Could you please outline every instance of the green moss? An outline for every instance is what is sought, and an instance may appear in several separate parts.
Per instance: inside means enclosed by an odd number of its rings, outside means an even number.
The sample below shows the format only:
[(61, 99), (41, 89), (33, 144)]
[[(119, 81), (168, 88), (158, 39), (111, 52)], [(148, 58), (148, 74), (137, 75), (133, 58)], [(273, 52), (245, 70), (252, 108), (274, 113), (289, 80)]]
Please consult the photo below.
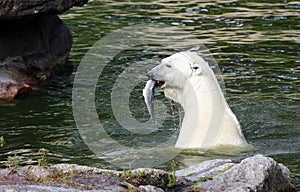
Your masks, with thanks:
[(211, 176), (197, 178), (199, 179), (193, 184), (195, 185), (199, 184), (197, 183), (205, 182), (209, 180), (212, 180), (214, 176), (215, 177), (217, 175), (221, 174), (225, 172), (230, 169), (231, 169), (232, 166), (230, 166), (226, 168), (217, 172), (217, 173)]
[(203, 192), (208, 191), (206, 189), (193, 185), (189, 187), (192, 191), (197, 192)]
[(226, 172), (226, 171), (231, 169), (233, 167), (231, 166), (228, 167), (216, 173), (216, 175), (222, 174), (222, 173)]
[(194, 172), (192, 173), (191, 173), (187, 175), (186, 176), (186, 177), (190, 177), (194, 175), (196, 173)]
[(213, 178), (213, 176), (209, 176), (205, 177), (202, 177), (198, 178), (198, 180), (194, 183), (197, 184), (203, 182), (205, 182), (209, 180), (212, 180)]

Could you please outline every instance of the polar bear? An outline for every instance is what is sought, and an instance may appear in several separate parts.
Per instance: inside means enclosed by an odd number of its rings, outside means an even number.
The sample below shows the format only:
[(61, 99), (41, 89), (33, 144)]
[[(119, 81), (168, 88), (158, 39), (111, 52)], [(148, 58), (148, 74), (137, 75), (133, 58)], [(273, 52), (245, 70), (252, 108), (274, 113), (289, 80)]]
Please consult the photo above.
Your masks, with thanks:
[(212, 148), (221, 145), (227, 145), (243, 147), (248, 145), (241, 131), (240, 125), (236, 117), (228, 105), (223, 95), (220, 87), (216, 79), (212, 70), (207, 63), (199, 56), (196, 53), (187, 51), (176, 53), (162, 60), (160, 64), (148, 72), (148, 77), (152, 80), (156, 81), (156, 85), (164, 89), (165, 96), (179, 103), (184, 108), (184, 116), (178, 138), (175, 147), (184, 148)]

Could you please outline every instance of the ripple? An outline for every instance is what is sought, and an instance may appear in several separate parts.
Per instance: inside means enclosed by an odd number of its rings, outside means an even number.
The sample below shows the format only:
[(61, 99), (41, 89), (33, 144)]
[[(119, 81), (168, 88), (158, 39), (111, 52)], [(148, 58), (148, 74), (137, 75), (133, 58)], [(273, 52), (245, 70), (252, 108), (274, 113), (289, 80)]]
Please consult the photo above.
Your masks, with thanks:
[[(255, 0), (250, 2), (234, 0), (174, 1), (165, 0), (149, 1), (106, 1), (90, 0), (88, 4), (82, 7), (76, 7), (60, 16), (72, 32), (74, 41), (72, 50), (70, 54), (70, 60), (76, 68), (84, 54), (102, 37), (116, 30), (139, 23), (162, 24), (179, 27), (197, 37), (212, 53), (217, 60), (223, 74), (226, 87), (226, 96), (230, 105), (242, 124), (243, 130), (248, 141), (253, 145), (261, 148), (259, 152), (280, 158), (284, 164), (289, 165), (299, 187), (299, 176), (294, 174), (300, 171), (298, 165), (292, 157), (299, 154), (299, 108), (299, 87), (300, 25), (299, 21), (300, 5), (299, 1), (275, 1), (271, 3)], [(92, 155), (81, 140), (76, 128), (72, 114), (71, 93), (73, 75), (55, 79), (37, 92), (16, 101), (6, 102), (1, 102), (0, 133), (7, 139), (7, 144), (1, 149), (0, 162), (5, 161), (10, 151), (23, 150), (24, 159), (34, 159), (40, 147), (49, 148), (51, 152), (50, 162), (70, 162), (101, 166), (109, 166)], [(110, 66), (113, 72), (114, 66), (127, 65), (138, 60), (145, 60), (151, 57), (162, 58), (181, 49), (171, 45), (164, 47), (166, 40), (162, 31), (158, 33), (149, 32), (145, 37), (156, 45), (146, 45), (133, 50), (116, 59)], [(107, 109), (98, 112), (113, 136), (123, 142), (138, 142), (139, 138), (134, 137), (127, 132), (116, 128), (109, 108), (110, 90), (105, 86), (96, 85), (99, 91), (96, 103), (101, 103), (101, 107)], [(194, 151), (181, 154), (177, 161), (184, 162), (191, 161), (198, 162), (208, 158), (218, 158), (215, 153), (207, 154)], [(171, 128), (153, 136), (157, 142), (164, 140), (169, 131), (176, 131), (177, 125), (174, 118), (169, 120)], [(178, 40), (182, 39), (184, 46), (190, 45), (196, 47), (186, 34), (174, 31), (174, 38)], [(134, 96), (134, 109), (139, 114), (144, 114), (142, 105), (141, 96)], [(240, 158), (250, 154), (230, 155), (222, 154), (224, 158)], [(109, 81), (113, 80), (115, 73), (108, 73)], [(164, 169), (169, 165), (162, 165)], [(174, 30), (171, 27), (165, 30)], [(147, 141), (152, 141), (150, 136)], [(175, 112), (171, 115), (176, 116)]]

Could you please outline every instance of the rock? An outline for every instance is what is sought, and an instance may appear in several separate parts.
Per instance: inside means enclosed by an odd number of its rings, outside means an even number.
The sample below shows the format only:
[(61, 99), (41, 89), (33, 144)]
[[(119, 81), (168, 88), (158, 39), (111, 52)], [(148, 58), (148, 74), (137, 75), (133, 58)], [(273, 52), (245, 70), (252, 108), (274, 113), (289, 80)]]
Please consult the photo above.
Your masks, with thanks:
[(150, 185), (141, 185), (140, 187), (139, 185), (138, 191), (143, 192), (163, 192), (165, 191), (160, 188)]
[(97, 174), (107, 174), (111, 176), (120, 178), (128, 183), (131, 183), (132, 187), (137, 187), (141, 185), (151, 185), (160, 187), (164, 187), (168, 183), (168, 179), (169, 173), (165, 171), (157, 169), (145, 168), (141, 168), (132, 170), (124, 171), (118, 171), (114, 170), (102, 169), (85, 166), (81, 166), (74, 164), (58, 164), (50, 167), (58, 170), (58, 171), (63, 173), (66, 174), (74, 174), (88, 173), (86, 172)]
[(84, 173), (83, 173), (71, 177), (69, 181), (75, 183), (80, 186), (85, 186), (86, 189), (94, 189), (99, 191), (116, 192), (125, 192), (129, 191), (129, 190), (128, 186), (119, 179), (113, 177), (105, 174)]
[(67, 60), (72, 44), (72, 36), (65, 24), (58, 18), (56, 14), (61, 13), (69, 9), (73, 6), (81, 6), (89, 0), (57, 0), (53, 1), (43, 0), (6, 0), (0, 2), (0, 91), (0, 98), (13, 98), (18, 95), (28, 91), (37, 89), (37, 85), (51, 76), (55, 69), (61, 68), (67, 64)]
[(112, 175), (116, 177), (120, 177), (123, 173), (123, 171), (118, 171), (114, 170), (104, 169), (93, 167), (83, 166), (75, 164), (57, 164), (50, 167), (54, 169), (55, 169), (62, 173), (74, 174), (90, 172), (97, 174), (108, 174)]
[(3, 0), (5, 1), (0, 1), (0, 19), (14, 19), (19, 18), (26, 15), (33, 15), (43, 13), (47, 13), (56, 14), (61, 13), (69, 9), (74, 6), (81, 6), (87, 2), (89, 0), (57, 0), (53, 1), (45, 0)]
[(169, 181), (169, 173), (165, 171), (157, 169), (145, 168), (138, 168), (140, 169), (135, 169), (128, 172), (128, 171), (123, 172), (122, 177), (124, 179), (130, 182), (136, 186), (143, 185), (151, 185), (159, 187), (165, 187), (166, 185)]
[(289, 169), (271, 158), (261, 155), (257, 155), (243, 160), (239, 164), (235, 164), (228, 160), (223, 160), (219, 159), (204, 162), (176, 172), (176, 182), (170, 182), (170, 176), (173, 174), (162, 170), (145, 168), (122, 171), (103, 169), (72, 164), (60, 164), (47, 167), (32, 166), (28, 166), (12, 169), (14, 170), (4, 169), (0, 170), (0, 191), (74, 191), (134, 191), (149, 192), (178, 191), (184, 192), (199, 191), (257, 192), (274, 191), (292, 191), (294, 187), (291, 181)]
[[(123, 183), (121, 179), (110, 175), (108, 171), (106, 174), (106, 170), (94, 168), (89, 168), (85, 166), (78, 166), (78, 170), (74, 164), (70, 166), (65, 164), (65, 168), (61, 165), (57, 166), (44, 167), (38, 166), (26, 166), (9, 170), (0, 170), (0, 191), (35, 191), (39, 192), (46, 191), (95, 191), (120, 192), (124, 191), (125, 192), (132, 189), (137, 189), (128, 184)], [(44, 186), (37, 186), (42, 185)]]
[[(23, 174), (29, 175), (33, 178), (34, 176), (35, 180), (40, 180), (49, 177), (53, 177), (57, 174), (55, 173), (58, 171), (52, 168), (44, 167), (40, 166), (36, 166), (30, 167), (31, 166), (27, 167), (22, 167), (18, 170), (25, 172)], [(22, 175), (22, 173), (19, 173), (17, 174)]]
[[(7, 192), (43, 192), (83, 192), (83, 190), (72, 189), (57, 187), (44, 186), (32, 185), (28, 185), (24, 186), (20, 185), (0, 185), (0, 191)], [(92, 192), (95, 190), (90, 190), (87, 192)]]
[(72, 37), (66, 25), (55, 15), (36, 15), (38, 16), (24, 18), (14, 21), (0, 20), (0, 98), (12, 98), (21, 93), (37, 89), (37, 84), (42, 81), (46, 80), (56, 69), (60, 68), (66, 64), (68, 56), (72, 43)]
[[(3, 98), (13, 98), (18, 94), (19, 94), (32, 90), (37, 89), (36, 86), (36, 82), (29, 78), (19, 72), (12, 70), (11, 71), (7, 69), (3, 68), (2, 69), (0, 65), (0, 99)], [(29, 85), (27, 82), (29, 82), (31, 81), (33, 82)]]
[(186, 177), (184, 178), (187, 179), (187, 180), (195, 182), (199, 180), (199, 178), (209, 178), (214, 176), (223, 171), (228, 169), (234, 165), (235, 164), (230, 161), (232, 160), (215, 159), (217, 160), (212, 160), (206, 161), (202, 163), (191, 166), (185, 169), (179, 170), (175, 172), (176, 176)]
[(284, 166), (278, 163), (271, 158), (260, 155), (255, 155), (255, 156), (242, 160), (241, 163), (235, 165), (230, 169), (222, 173), (217, 175), (210, 180), (198, 183), (197, 186), (203, 188), (208, 191), (241, 191), (261, 192), (270, 191), (291, 191), (295, 188), (291, 181), (290, 174), (289, 170)]

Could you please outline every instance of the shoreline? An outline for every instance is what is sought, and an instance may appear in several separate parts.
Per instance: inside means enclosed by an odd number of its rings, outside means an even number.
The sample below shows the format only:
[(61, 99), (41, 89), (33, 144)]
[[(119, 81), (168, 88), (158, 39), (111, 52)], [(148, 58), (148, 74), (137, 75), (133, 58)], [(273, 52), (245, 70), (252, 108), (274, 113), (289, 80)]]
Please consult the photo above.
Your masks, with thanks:
[(296, 189), (291, 179), (289, 169), (271, 158), (260, 155), (256, 155), (245, 159), (238, 163), (234, 163), (228, 159), (218, 159), (205, 161), (187, 168), (170, 172), (158, 169), (144, 168), (120, 171), (84, 166), (73, 164), (60, 164), (49, 166), (30, 166), (18, 167), (11, 169), (4, 169), (0, 170), (0, 190), (5, 191), (99, 191), (157, 191), (161, 192), (166, 191), (253, 191), (292, 191)]

